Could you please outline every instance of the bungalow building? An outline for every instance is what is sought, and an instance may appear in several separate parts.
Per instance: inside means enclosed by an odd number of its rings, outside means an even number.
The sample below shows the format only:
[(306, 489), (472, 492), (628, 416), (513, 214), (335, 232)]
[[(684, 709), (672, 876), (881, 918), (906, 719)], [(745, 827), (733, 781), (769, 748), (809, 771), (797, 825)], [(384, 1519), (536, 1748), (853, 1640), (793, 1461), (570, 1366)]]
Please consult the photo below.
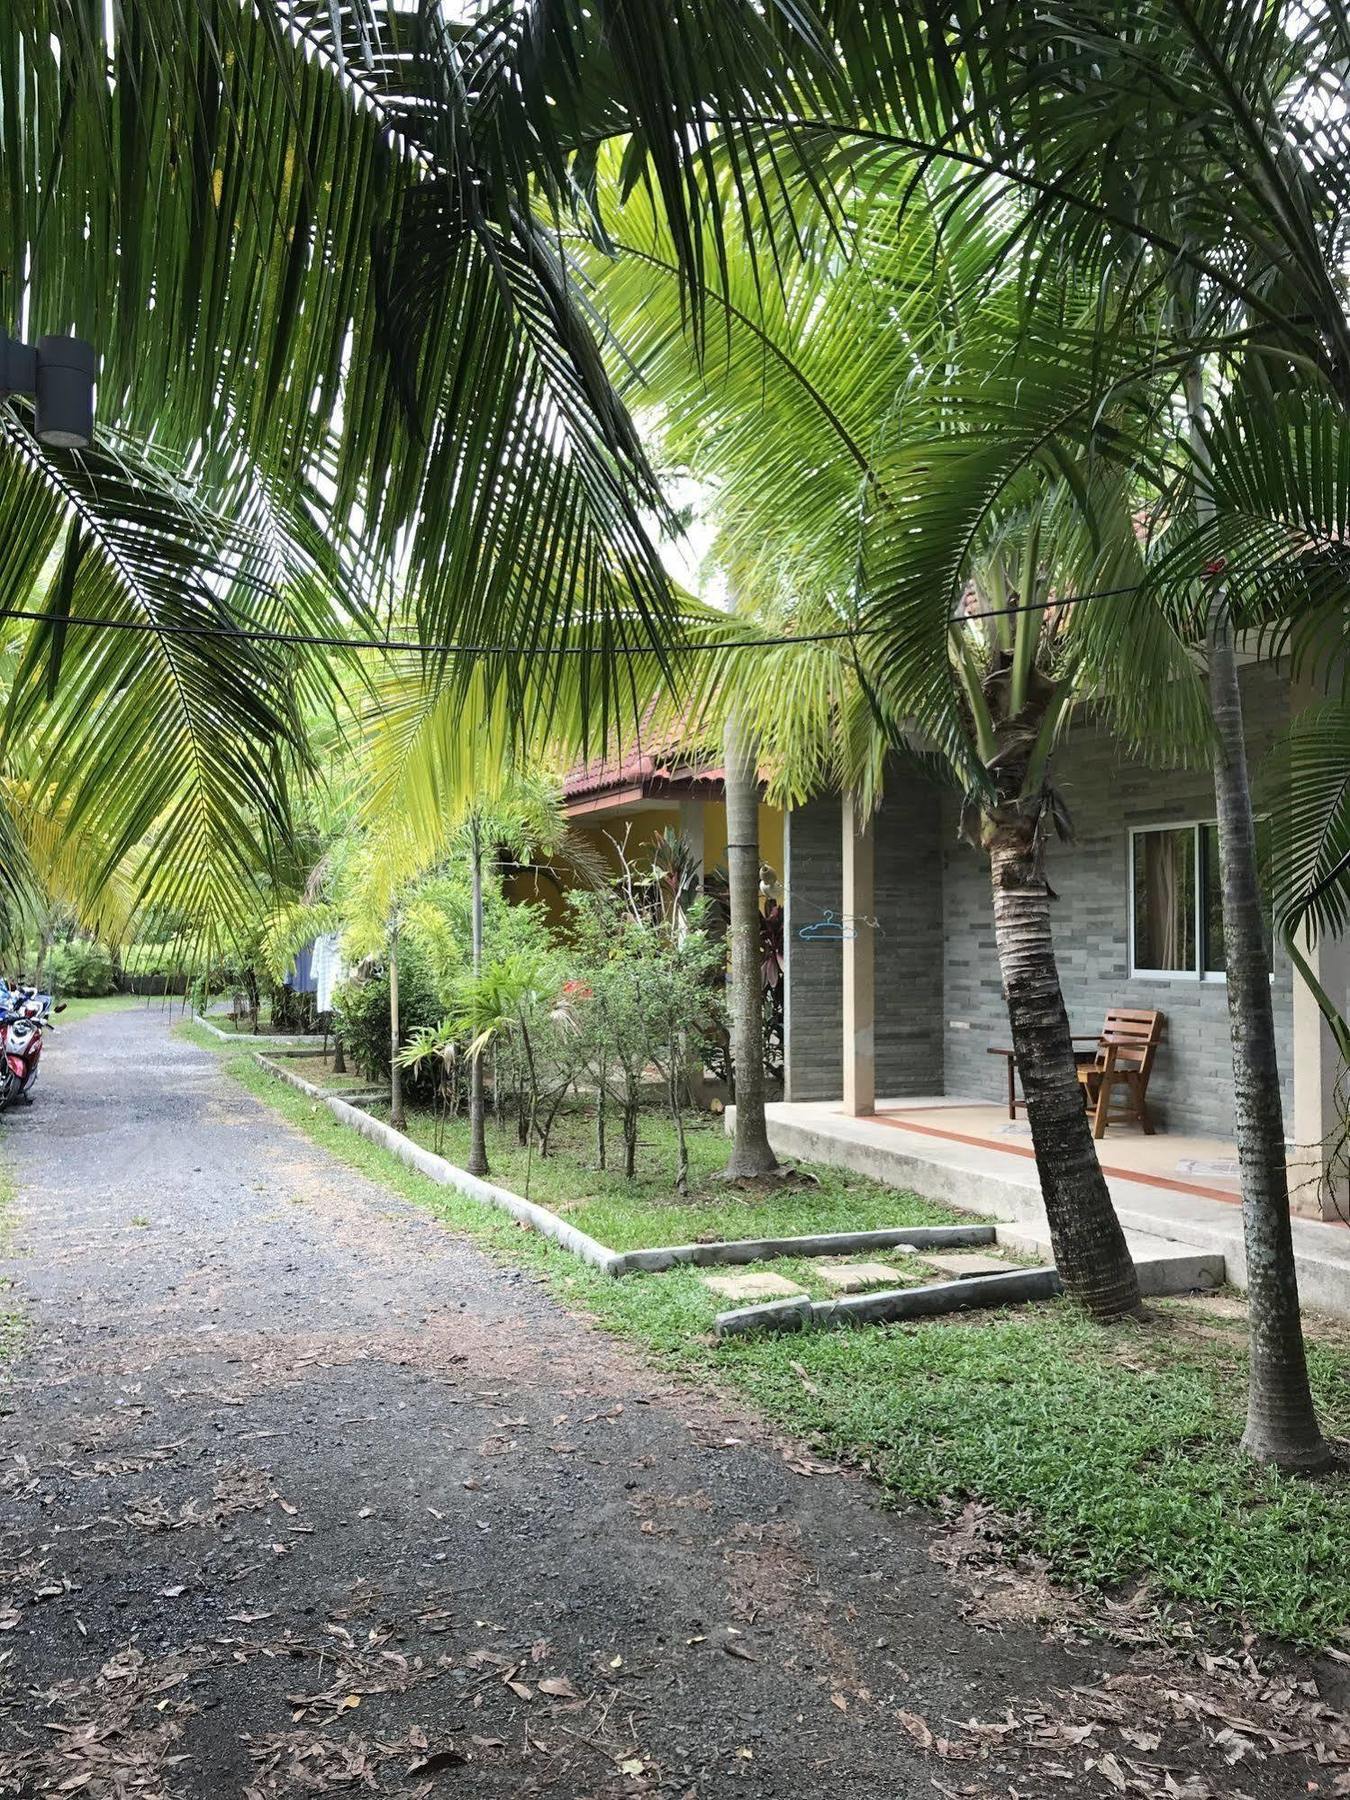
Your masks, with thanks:
[[(994, 936), (987, 860), (958, 838), (956, 796), (897, 764), (875, 816), (859, 820), (847, 799), (824, 795), (786, 814), (761, 807), (761, 856), (780, 875), (785, 911), (784, 1094), (770, 1106), (771, 1135), (784, 1151), (838, 1160), (971, 1203), (971, 1183), (999, 1191), (999, 1170), (1029, 1167), (1029, 1130), (1021, 1110), (1009, 1118), (1006, 1059), (994, 1053), (1009, 1043)], [(1100, 1148), (1109, 1176), (1152, 1186), (1183, 1211), (1191, 1199), (1238, 1199), (1230, 1049), (1211, 779), (1204, 767), (1166, 771), (1134, 761), (1090, 713), (1074, 723), (1055, 759), (1054, 778), (1072, 817), (1076, 840), (1049, 848), (1056, 950), (1073, 1032), (1087, 1038), (1099, 1031), (1108, 1007), (1158, 1011), (1165, 1016), (1147, 1093), (1156, 1136), (1112, 1123)], [(635, 845), (670, 827), (683, 833), (708, 870), (724, 860), (726, 833), (721, 771), (638, 748), (621, 758), (575, 770), (565, 798), (573, 826), (602, 852), (626, 833)], [(1278, 945), (1274, 951), (1273, 992), (1295, 1211), (1309, 1217), (1350, 1218), (1345, 1191), (1324, 1179), (1323, 1152), (1337, 1117), (1338, 1058), (1317, 1006)], [(1245, 718), (1253, 770), (1288, 722), (1294, 698), (1287, 676), (1264, 662), (1242, 671)], [(1350, 1002), (1350, 941), (1323, 942), (1312, 951), (1323, 985), (1344, 1005)], [(1280, 804), (1258, 787), (1258, 810)], [(923, 1161), (949, 1165), (934, 1176)]]
[[(564, 782), (564, 809), (574, 846), (617, 871), (621, 856), (640, 861), (667, 831), (682, 835), (704, 873), (725, 867), (727, 840), (726, 814), (722, 768), (640, 741), (616, 756), (598, 759), (573, 769)], [(571, 879), (567, 855), (557, 859), (552, 871), (525, 872), (514, 878), (512, 898), (536, 900), (552, 913), (560, 910), (560, 892)], [(760, 857), (779, 878), (784, 864), (785, 814), (775, 807), (762, 803), (759, 812)]]
[[(790, 814), (785, 832), (786, 1072), (783, 1119), (822, 1107), (838, 1118), (872, 1119), (893, 1130), (1024, 1151), (1030, 1136), (1023, 1117), (1008, 1117), (1006, 1059), (989, 1053), (1009, 1043), (994, 936), (987, 860), (958, 839), (956, 798), (906, 773), (893, 779), (874, 818), (860, 822), (837, 796), (819, 798)], [(1147, 1095), (1157, 1137), (1113, 1123), (1102, 1146), (1103, 1161), (1185, 1192), (1236, 1197), (1232, 1078), (1212, 783), (1205, 768), (1165, 771), (1130, 760), (1100, 721), (1078, 720), (1055, 758), (1054, 777), (1072, 816), (1076, 841), (1049, 849), (1056, 951), (1073, 1032), (1097, 1033), (1109, 1007), (1161, 1011), (1165, 1020)], [(1346, 1195), (1323, 1179), (1322, 1148), (1335, 1128), (1338, 1057), (1319, 1010), (1279, 946), (1273, 956), (1273, 994), (1295, 1210), (1311, 1216), (1347, 1218)], [(1244, 714), (1253, 769), (1289, 721), (1293, 694), (1287, 678), (1266, 663), (1243, 669)], [(1311, 953), (1323, 984), (1344, 1007), (1350, 995), (1350, 941), (1321, 942)], [(1258, 787), (1258, 809), (1280, 804)]]

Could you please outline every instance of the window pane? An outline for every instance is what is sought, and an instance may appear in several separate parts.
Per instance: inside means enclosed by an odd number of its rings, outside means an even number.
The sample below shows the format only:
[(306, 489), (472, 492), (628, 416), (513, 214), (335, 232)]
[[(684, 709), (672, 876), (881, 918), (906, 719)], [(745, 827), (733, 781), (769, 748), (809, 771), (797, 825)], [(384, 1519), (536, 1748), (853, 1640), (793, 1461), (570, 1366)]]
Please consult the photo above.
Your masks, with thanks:
[[(1217, 824), (1202, 826), (1202, 853), (1204, 970), (1208, 973), (1223, 973), (1226, 967), (1223, 922), (1221, 880)], [(1264, 885), (1270, 838), (1270, 820), (1259, 817), (1256, 822), (1256, 840), (1258, 867), (1263, 879), (1262, 912), (1267, 953), (1271, 953), (1273, 938), (1273, 910)]]
[(1202, 827), (1202, 870), (1203, 892), (1204, 967), (1206, 972), (1221, 973), (1226, 969), (1217, 824), (1210, 824)]
[(1194, 971), (1197, 967), (1195, 868), (1195, 835), (1193, 827), (1139, 832), (1133, 836), (1134, 967), (1147, 970)]

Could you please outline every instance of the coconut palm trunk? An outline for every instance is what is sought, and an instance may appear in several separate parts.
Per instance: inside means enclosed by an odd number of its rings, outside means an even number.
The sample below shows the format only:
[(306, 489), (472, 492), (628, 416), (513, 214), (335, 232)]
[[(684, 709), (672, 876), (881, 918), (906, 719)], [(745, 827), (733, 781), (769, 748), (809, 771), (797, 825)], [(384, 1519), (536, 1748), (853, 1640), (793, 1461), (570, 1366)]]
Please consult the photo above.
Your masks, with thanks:
[(1332, 1459), (1319, 1427), (1309, 1385), (1290, 1220), (1286, 1151), (1268, 958), (1258, 877), (1255, 831), (1246, 760), (1238, 673), (1231, 629), (1216, 605), (1208, 636), (1210, 695), (1218, 739), (1214, 773), (1234, 1091), (1234, 1115), (1242, 1189), (1249, 1314), (1248, 1410), (1242, 1446), (1256, 1458), (1284, 1467), (1311, 1470), (1326, 1468)]
[[(470, 1140), (468, 1172), (483, 1179), (490, 1173), (486, 1149), (483, 1063), (481, 1055), (470, 1060), (470, 1092), (469, 1096)], [(481, 977), (484, 944), (482, 851), (479, 822), (476, 816), (471, 820), (471, 957), (475, 982)]]
[[(1209, 696), (1216, 734), (1214, 778), (1234, 1096), (1234, 1116), (1242, 1190), (1249, 1315), (1248, 1411), (1242, 1446), (1258, 1460), (1306, 1470), (1325, 1469), (1332, 1459), (1319, 1427), (1309, 1385), (1290, 1221), (1287, 1162), (1271, 991), (1235, 645), (1223, 591), (1217, 590), (1211, 602), (1207, 634)], [(1203, 370), (1197, 362), (1186, 371), (1186, 393), (1193, 453), (1202, 472), (1208, 468)], [(1212, 503), (1203, 489), (1197, 497), (1197, 518), (1203, 526), (1212, 516)]]
[(756, 755), (734, 714), (726, 723), (724, 749), (731, 948), (731, 1032), (736, 1104), (733, 1148), (726, 1172), (728, 1178), (755, 1178), (773, 1173), (779, 1167), (766, 1135), (759, 889), (760, 855), (758, 833), (759, 786)]
[(1054, 951), (1050, 914), (1051, 895), (1038, 845), (1038, 804), (1013, 800), (989, 814), (984, 831), (993, 884), (995, 936), (1014, 1052), (1023, 1090), (1055, 1260), (1067, 1294), (1096, 1318), (1108, 1321), (1136, 1312), (1141, 1305), (1137, 1276), (1101, 1170), (1075, 1066), (1072, 1040)]
[(402, 1090), (402, 1073), (398, 1060), (401, 1044), (401, 1033), (399, 1007), (398, 963), (399, 929), (396, 917), (390, 928), (389, 951), (390, 1064), (390, 1123), (398, 1131), (407, 1129)]

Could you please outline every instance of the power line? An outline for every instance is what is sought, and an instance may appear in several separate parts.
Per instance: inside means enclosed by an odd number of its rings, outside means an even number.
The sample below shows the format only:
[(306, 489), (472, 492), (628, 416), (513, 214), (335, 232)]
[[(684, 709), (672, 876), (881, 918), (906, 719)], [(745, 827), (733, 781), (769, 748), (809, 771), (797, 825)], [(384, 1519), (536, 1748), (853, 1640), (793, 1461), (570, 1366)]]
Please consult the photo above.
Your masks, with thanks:
[[(254, 627), (110, 619), (94, 616), (13, 609), (0, 613), (0, 620), (17, 619), (45, 624), (175, 637), (202, 638), (314, 648), (361, 649), (428, 655), (547, 657), (596, 654), (597, 646), (589, 644), (547, 645), (469, 644), (386, 637), (356, 637), (283, 631)], [(859, 626), (809, 634), (699, 641), (683, 644), (610, 646), (609, 655), (646, 656), (665, 650), (680, 653), (773, 648), (848, 640), (880, 635), (889, 629), (886, 625)], [(1014, 617), (1024, 613), (1060, 610), (1092, 600), (1108, 599), (1138, 592), (1135, 584), (1025, 605), (956, 614), (950, 623)]]

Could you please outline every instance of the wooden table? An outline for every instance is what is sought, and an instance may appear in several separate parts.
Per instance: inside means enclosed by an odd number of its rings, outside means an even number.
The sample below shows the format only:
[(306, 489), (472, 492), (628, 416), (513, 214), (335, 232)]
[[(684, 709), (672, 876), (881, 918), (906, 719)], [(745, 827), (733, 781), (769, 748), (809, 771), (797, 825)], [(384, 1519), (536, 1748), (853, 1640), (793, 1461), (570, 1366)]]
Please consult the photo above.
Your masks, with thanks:
[[(1007, 1067), (1007, 1102), (1009, 1119), (1016, 1121), (1018, 1109), (1026, 1110), (1027, 1102), (1017, 1095), (1015, 1051), (1008, 1047), (992, 1046), (987, 1048), (987, 1054), (1005, 1057)], [(1096, 1046), (1101, 1042), (1098, 1034), (1073, 1034), (1072, 1041), (1075, 1045), (1085, 1043), (1093, 1044), (1094, 1049), (1090, 1051), (1074, 1050), (1075, 1063), (1093, 1062), (1096, 1055)]]
[(1025, 1109), (1026, 1101), (1018, 1097), (1016, 1090), (1016, 1073), (1015, 1052), (1010, 1048), (993, 1046), (987, 1049), (988, 1054), (1001, 1056), (1006, 1059), (1007, 1073), (1007, 1094), (1008, 1118), (1015, 1121), (1019, 1107)]

